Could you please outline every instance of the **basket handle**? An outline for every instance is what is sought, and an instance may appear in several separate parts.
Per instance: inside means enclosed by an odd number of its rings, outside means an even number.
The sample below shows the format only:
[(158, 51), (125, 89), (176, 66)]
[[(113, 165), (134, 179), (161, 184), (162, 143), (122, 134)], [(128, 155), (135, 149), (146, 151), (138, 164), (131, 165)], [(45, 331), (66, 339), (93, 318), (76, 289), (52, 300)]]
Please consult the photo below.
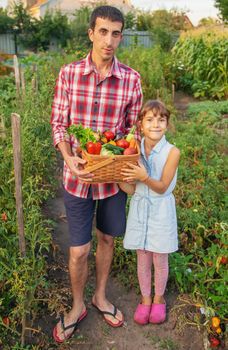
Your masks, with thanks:
[(116, 160), (116, 158), (114, 157), (109, 157), (109, 158), (103, 161), (91, 166), (85, 168), (85, 170), (89, 171), (90, 173), (103, 167), (107, 165), (112, 163), (112, 162)]

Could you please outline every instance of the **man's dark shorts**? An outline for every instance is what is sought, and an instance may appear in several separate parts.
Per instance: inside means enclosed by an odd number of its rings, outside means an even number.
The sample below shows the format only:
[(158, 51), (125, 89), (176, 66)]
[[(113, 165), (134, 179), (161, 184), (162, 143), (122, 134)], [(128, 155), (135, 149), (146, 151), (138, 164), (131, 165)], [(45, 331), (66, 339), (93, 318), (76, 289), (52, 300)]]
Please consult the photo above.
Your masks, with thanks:
[(94, 215), (96, 211), (96, 226), (102, 233), (116, 237), (121, 236), (125, 233), (126, 225), (126, 206), (127, 194), (120, 190), (116, 195), (100, 200), (93, 200), (92, 195), (91, 187), (87, 198), (80, 198), (70, 194), (64, 188), (64, 201), (66, 209), (66, 213), (68, 221), (70, 238), (70, 246), (81, 246), (91, 241), (92, 237), (92, 228)]

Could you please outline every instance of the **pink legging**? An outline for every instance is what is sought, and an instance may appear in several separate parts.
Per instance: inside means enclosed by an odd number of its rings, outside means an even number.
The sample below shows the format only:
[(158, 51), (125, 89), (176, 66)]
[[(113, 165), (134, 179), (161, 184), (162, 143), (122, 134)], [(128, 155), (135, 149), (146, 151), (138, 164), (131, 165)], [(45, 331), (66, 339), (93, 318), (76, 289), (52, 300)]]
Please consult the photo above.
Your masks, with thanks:
[(137, 250), (137, 270), (139, 283), (142, 296), (151, 296), (151, 276), (152, 262), (154, 266), (154, 277), (155, 291), (155, 295), (160, 296), (164, 295), (165, 290), (168, 278), (168, 254), (164, 253), (154, 253), (149, 251), (143, 250)]

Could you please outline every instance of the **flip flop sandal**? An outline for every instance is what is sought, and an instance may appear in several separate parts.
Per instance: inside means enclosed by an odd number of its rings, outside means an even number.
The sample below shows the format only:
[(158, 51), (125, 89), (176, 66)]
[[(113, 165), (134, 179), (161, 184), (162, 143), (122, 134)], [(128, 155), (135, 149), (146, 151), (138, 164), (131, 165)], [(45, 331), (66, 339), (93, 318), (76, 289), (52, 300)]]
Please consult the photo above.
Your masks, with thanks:
[(64, 336), (64, 339), (59, 338), (59, 337), (57, 334), (57, 325), (54, 327), (53, 332), (53, 337), (56, 342), (60, 344), (69, 339), (73, 334), (77, 328), (78, 324), (86, 317), (88, 313), (86, 309), (81, 315), (76, 322), (67, 326), (65, 326), (64, 317), (63, 313), (61, 313), (59, 318), (61, 323), (62, 332), (65, 333), (66, 330), (73, 328), (72, 332), (70, 333), (66, 336)]
[[(104, 319), (106, 323), (115, 328), (122, 326), (124, 324), (124, 320), (118, 320), (116, 317), (117, 312), (117, 308), (114, 304), (114, 309), (113, 313), (108, 311), (103, 311), (96, 306), (96, 305), (92, 303), (92, 306), (96, 308), (99, 312), (100, 313), (102, 314)], [(116, 322), (116, 324), (112, 322), (105, 317), (105, 315), (110, 315), (115, 318), (115, 319), (119, 321), (117, 324)]]

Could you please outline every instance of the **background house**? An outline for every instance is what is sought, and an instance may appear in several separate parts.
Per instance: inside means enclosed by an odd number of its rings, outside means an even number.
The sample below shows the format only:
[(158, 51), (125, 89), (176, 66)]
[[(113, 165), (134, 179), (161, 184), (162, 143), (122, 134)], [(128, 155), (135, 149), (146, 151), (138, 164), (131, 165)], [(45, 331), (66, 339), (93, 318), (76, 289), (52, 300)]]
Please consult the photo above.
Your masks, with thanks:
[[(27, 9), (28, 9), (30, 13), (33, 17), (38, 18), (43, 17), (46, 11), (49, 10), (53, 11), (54, 10), (60, 10), (63, 14), (67, 14), (70, 18), (74, 12), (82, 7), (88, 6), (89, 7), (95, 6), (102, 2), (99, 0), (22, 0), (22, 2)], [(105, 4), (115, 6), (121, 10), (125, 13), (129, 12), (133, 7), (130, 0), (105, 0)], [(15, 0), (8, 0), (8, 7), (12, 6), (13, 3), (15, 3)]]

